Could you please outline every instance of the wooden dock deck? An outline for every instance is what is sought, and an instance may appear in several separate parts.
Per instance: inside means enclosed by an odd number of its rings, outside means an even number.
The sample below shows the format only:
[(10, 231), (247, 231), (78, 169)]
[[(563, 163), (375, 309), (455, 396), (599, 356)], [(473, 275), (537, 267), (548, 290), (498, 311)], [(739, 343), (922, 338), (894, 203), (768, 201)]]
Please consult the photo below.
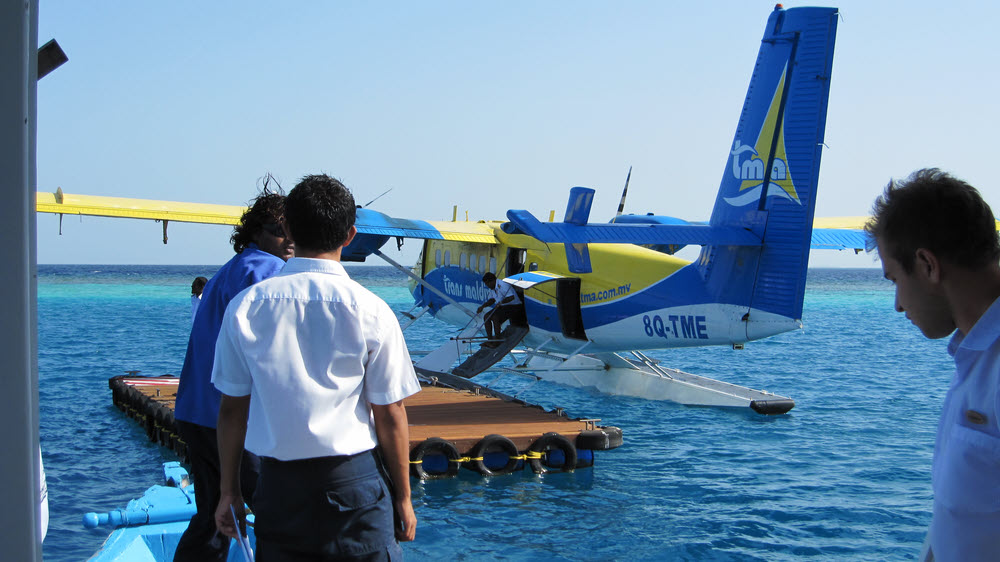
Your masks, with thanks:
[[(528, 465), (537, 472), (568, 471), (593, 465), (593, 451), (613, 449), (622, 444), (622, 434), (619, 428), (598, 426), (596, 419), (569, 419), (561, 410), (549, 411), (488, 389), (460, 377), (433, 372), (422, 372), (422, 391), (405, 400), (410, 427), (411, 464), (414, 476), (425, 479), (455, 476), (460, 465), (487, 475), (509, 473)], [(113, 403), (142, 426), (151, 440), (171, 449), (184, 461), (187, 445), (178, 437), (173, 414), (178, 378), (173, 376), (145, 377), (130, 373), (109, 379)]]

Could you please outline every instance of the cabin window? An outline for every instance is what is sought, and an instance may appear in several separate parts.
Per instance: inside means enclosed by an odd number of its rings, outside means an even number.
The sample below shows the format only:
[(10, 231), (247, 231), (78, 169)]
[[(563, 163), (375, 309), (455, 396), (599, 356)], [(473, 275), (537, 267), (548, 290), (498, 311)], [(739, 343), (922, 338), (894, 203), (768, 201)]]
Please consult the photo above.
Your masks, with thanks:
[(494, 257), (490, 257), (490, 264), (489, 271), (495, 274), (496, 274), (497, 270), (497, 265), (496, 258)]
[(451, 265), (451, 255), (450, 250), (446, 250), (444, 254), (444, 266), (446, 267), (450, 267)]
[(438, 249), (435, 252), (435, 263), (436, 267), (441, 267), (442, 263), (442, 258), (441, 251), (442, 250)]
[(467, 264), (467, 257), (466, 253), (462, 252), (460, 255), (460, 269), (464, 270), (468, 269)]
[(479, 257), (479, 267), (478, 271), (481, 273), (485, 273), (486, 272), (487, 264), (487, 255), (483, 255)]

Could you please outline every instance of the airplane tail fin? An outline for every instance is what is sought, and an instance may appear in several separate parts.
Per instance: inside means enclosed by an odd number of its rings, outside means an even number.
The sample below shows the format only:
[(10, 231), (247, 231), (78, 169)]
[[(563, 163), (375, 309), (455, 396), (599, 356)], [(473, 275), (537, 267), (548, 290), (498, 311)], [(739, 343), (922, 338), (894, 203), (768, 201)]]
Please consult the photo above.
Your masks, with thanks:
[[(530, 235), (542, 241), (564, 243), (570, 273), (591, 272), (588, 243), (703, 245), (699, 259), (685, 271), (696, 272), (705, 293), (699, 292), (694, 298), (742, 309), (746, 325), (746, 341), (790, 330), (801, 319), (821, 154), (823, 144), (838, 13), (836, 8), (781, 8), (779, 4), (770, 15), (709, 224), (599, 224), (587, 223), (594, 190), (573, 187), (563, 223), (543, 223), (526, 211), (510, 210), (505, 230)], [(745, 336), (733, 334), (734, 343)]]
[(711, 293), (722, 302), (747, 306), (751, 320), (756, 310), (797, 320), (801, 317), (816, 192), (824, 134), (838, 13), (836, 8), (796, 8), (785, 10), (777, 6), (769, 17), (710, 223), (711, 227), (740, 228), (751, 231), (762, 240), (761, 246), (704, 245), (697, 266)]

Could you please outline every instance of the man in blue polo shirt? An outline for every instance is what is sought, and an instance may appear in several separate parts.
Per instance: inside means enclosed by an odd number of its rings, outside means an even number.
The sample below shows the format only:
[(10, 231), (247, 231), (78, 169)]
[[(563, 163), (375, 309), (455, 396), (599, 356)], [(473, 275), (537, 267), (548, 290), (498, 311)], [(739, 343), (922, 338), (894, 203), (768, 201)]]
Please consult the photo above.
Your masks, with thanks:
[(904, 181), (891, 182), (874, 204), (872, 220), (864, 227), (876, 242), (885, 277), (895, 285), (895, 307), (929, 338), (936, 339), (951, 335), (948, 347), (956, 366), (945, 400), (937, 432), (932, 468), (933, 514), (922, 560), (974, 562), (1000, 560), (1000, 360), (1000, 242), (993, 213), (974, 187), (935, 168), (916, 171)]
[[(230, 539), (217, 532), (213, 513), (219, 500), (220, 473), (216, 431), (220, 394), (211, 383), (216, 342), (227, 305), (242, 290), (279, 272), (293, 253), (293, 246), (280, 225), (285, 198), (283, 194), (270, 192), (265, 184), (264, 191), (250, 204), (230, 238), (236, 255), (217, 272), (206, 285), (193, 323), (176, 398), (175, 413), (180, 437), (187, 444), (187, 457), (192, 469), (197, 509), (179, 543), (174, 557), (174, 561), (223, 561), (227, 559)], [(247, 499), (252, 502), (260, 461), (248, 453), (243, 460), (243, 488)]]

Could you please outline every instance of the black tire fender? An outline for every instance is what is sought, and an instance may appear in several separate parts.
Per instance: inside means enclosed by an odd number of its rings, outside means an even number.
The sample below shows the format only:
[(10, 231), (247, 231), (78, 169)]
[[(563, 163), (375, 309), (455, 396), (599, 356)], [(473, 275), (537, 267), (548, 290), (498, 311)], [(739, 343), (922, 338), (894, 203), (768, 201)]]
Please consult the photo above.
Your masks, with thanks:
[[(518, 450), (515, 444), (505, 436), (497, 434), (491, 434), (484, 437), (474, 446), (469, 455), (473, 459), (469, 461), (472, 469), (485, 476), (512, 474), (517, 468), (520, 459)], [(497, 469), (492, 469), (487, 466), (484, 460), (484, 455), (499, 450), (506, 454), (508, 459), (505, 465)]]
[[(565, 437), (555, 432), (549, 432), (544, 434), (529, 447), (528, 454), (528, 461), (536, 475), (551, 472), (571, 472), (575, 470), (577, 461), (577, 452), (572, 442)], [(560, 468), (547, 466), (546, 459), (546, 452), (555, 449), (562, 450), (564, 457), (564, 463)]]
[(577, 437), (575, 443), (578, 450), (586, 449), (595, 450), (607, 450), (616, 448), (622, 445), (622, 430), (613, 426), (608, 426), (593, 430), (581, 431)]
[[(422, 480), (450, 478), (457, 475), (459, 468), (459, 463), (455, 462), (460, 456), (455, 445), (444, 439), (437, 437), (432, 437), (418, 444), (410, 453), (411, 474), (415, 477)], [(428, 471), (423, 463), (424, 458), (435, 454), (443, 455), (447, 460), (447, 468), (443, 471)]]

